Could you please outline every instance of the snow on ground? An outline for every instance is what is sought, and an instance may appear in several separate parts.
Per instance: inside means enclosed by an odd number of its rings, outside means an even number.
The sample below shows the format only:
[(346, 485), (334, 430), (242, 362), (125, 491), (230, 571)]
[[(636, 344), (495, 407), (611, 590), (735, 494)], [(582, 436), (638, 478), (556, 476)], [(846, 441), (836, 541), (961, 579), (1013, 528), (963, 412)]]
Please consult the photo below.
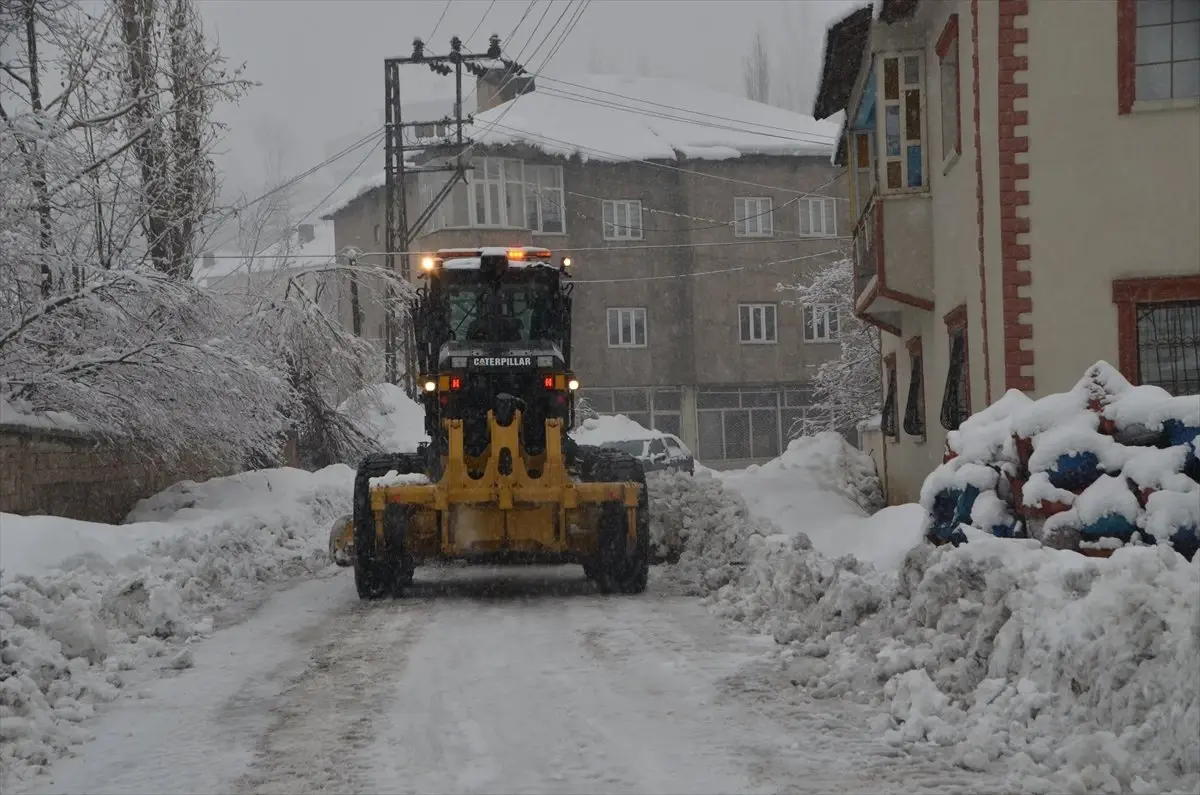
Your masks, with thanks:
[[(1014, 792), (1196, 792), (1200, 784), (1200, 582), (1200, 557), (1190, 563), (1166, 546), (1118, 549), (1110, 559), (1097, 559), (1046, 547), (1033, 540), (999, 539), (966, 527), (971, 543), (935, 548), (922, 541), (925, 512), (917, 505), (890, 507), (868, 518), (844, 495), (839, 506), (816, 483), (838, 490), (840, 482), (821, 466), (829, 455), (799, 456), (797, 450), (820, 451), (815, 440), (803, 440), (780, 459), (758, 468), (711, 477), (659, 479), (654, 512), (661, 533), (683, 547), (670, 575), (691, 592), (704, 594), (714, 612), (775, 636), (780, 664), (798, 686), (818, 698), (844, 698), (881, 706), (888, 711), (873, 727), (906, 752), (933, 746), (944, 748), (963, 769), (1003, 772)], [(993, 443), (967, 433), (960, 442), (985, 452)]]
[(420, 443), (430, 441), (424, 430), (424, 409), (398, 386), (387, 383), (381, 383), (358, 391), (340, 405), (338, 410), (358, 423), (366, 433), (376, 439), (382, 449), (388, 452), (414, 452)]
[(230, 613), (270, 585), (326, 568), (328, 528), (334, 519), (348, 511), (353, 471), (338, 464), (315, 473), (292, 469), (261, 470), (199, 483), (183, 482), (137, 505), (125, 525), (115, 526), (48, 517), (23, 517), (0, 513), (0, 558), (4, 566), (0, 602), (0, 780), (15, 780), (27, 777), (91, 734), (79, 724), (100, 705), (155, 674), (188, 668), (192, 663), (191, 643), (209, 634)]
[[(756, 516), (774, 522), (783, 533), (791, 535), (803, 530), (820, 552), (834, 556), (865, 550), (862, 531), (864, 518), (883, 503), (880, 483), (870, 457), (850, 445), (838, 433), (827, 432), (792, 440), (784, 454), (764, 464), (715, 474), (724, 484), (742, 496)], [(872, 531), (866, 546), (876, 543)], [(912, 540), (905, 536), (905, 552)]]

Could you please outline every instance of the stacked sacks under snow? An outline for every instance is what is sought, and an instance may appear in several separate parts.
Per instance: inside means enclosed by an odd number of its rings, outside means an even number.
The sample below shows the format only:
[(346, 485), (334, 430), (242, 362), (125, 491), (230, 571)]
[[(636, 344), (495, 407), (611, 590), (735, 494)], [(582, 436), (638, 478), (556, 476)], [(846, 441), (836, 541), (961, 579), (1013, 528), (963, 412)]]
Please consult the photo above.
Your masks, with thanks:
[(948, 435), (946, 461), (926, 479), (920, 500), (927, 513), (926, 536), (935, 543), (962, 543), (966, 539), (959, 526), (966, 524), (1000, 537), (1033, 537), (1052, 547), (1076, 549), (1086, 554), (1105, 556), (1126, 542), (1169, 543), (1190, 559), (1195, 553), (1200, 531), (1200, 396), (1173, 397), (1156, 386), (1133, 387), (1108, 364), (1100, 361), (1071, 390), (1034, 401), (1014, 390)]

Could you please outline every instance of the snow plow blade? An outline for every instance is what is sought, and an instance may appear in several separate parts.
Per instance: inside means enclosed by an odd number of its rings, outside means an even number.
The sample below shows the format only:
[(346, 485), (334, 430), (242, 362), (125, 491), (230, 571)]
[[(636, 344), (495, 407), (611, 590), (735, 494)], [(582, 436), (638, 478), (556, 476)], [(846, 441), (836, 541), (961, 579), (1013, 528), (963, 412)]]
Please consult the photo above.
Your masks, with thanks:
[(545, 419), (545, 451), (530, 456), (520, 443), (521, 413), (518, 409), (507, 425), (500, 424), (493, 410), (486, 415), (491, 441), (481, 456), (470, 459), (465, 453), (463, 420), (446, 420), (447, 450), (437, 463), (441, 473), (435, 482), (429, 478), (429, 458), (412, 454), (370, 457), (361, 464), (356, 482), (355, 515), (349, 525), (335, 525), (330, 551), (348, 549), (364, 598), (402, 591), (412, 579), (414, 567), (426, 562), (453, 560), (507, 563), (580, 563), (602, 592), (638, 593), (644, 590), (649, 553), (647, 500), (642, 466), (633, 457), (616, 450), (587, 451), (580, 460), (568, 462), (563, 447), (563, 421), (558, 417)]

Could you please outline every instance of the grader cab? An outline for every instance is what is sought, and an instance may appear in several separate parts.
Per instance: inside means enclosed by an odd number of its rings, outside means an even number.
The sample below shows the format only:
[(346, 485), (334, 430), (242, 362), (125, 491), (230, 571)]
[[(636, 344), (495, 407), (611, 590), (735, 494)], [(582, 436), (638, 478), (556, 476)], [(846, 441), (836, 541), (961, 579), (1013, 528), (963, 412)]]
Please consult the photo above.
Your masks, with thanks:
[(367, 599), (400, 594), (413, 582), (415, 568), (425, 562), (453, 560), (494, 563), (578, 563), (601, 592), (640, 593), (646, 588), (649, 558), (648, 512), (644, 470), (638, 460), (622, 450), (577, 445), (566, 435), (573, 422), (578, 381), (571, 369), (571, 288), (566, 257), (556, 265), (546, 248), (444, 250), (423, 259), (420, 267), (427, 284), (420, 289), (412, 311), (426, 432), (431, 440), (416, 452), (367, 455), (357, 468), (352, 515), (331, 535), (331, 551), (340, 564), (353, 566), (358, 596)]

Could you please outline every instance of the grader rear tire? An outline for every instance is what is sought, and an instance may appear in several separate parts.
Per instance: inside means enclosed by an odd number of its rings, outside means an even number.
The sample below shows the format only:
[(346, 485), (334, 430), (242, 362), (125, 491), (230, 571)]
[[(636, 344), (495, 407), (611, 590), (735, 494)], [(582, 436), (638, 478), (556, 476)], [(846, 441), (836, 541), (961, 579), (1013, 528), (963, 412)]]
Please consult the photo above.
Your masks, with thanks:
[(643, 467), (640, 461), (624, 451), (604, 449), (597, 452), (591, 470), (591, 480), (598, 482), (634, 482), (641, 485), (637, 514), (636, 540), (632, 554), (628, 548), (628, 512), (621, 502), (604, 503), (600, 510), (597, 557), (584, 568), (601, 593), (641, 594), (647, 588), (650, 552), (648, 498)]
[(357, 469), (353, 497), (354, 519), (354, 574), (357, 593), (360, 599), (370, 600), (402, 595), (403, 591), (412, 581), (414, 569), (413, 561), (406, 549), (406, 539), (412, 508), (400, 505), (388, 505), (383, 516), (384, 543), (381, 549), (377, 542), (375, 520), (370, 504), (370, 479), (383, 476), (394, 470), (401, 474), (410, 474), (421, 471), (420, 457), (408, 454), (378, 454), (365, 457)]

